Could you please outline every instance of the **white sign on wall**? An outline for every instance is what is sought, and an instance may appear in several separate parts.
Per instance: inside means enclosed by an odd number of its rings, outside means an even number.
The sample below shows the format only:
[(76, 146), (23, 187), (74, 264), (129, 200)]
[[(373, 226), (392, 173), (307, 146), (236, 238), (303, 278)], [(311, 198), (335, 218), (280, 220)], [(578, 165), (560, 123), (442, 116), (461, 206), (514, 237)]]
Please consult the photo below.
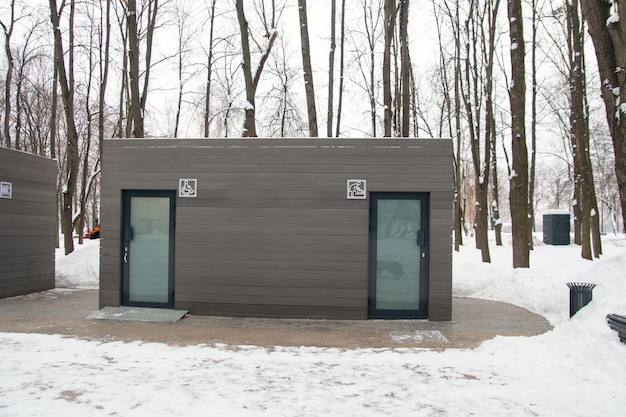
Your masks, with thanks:
[(12, 199), (12, 194), (13, 188), (12, 183), (8, 182), (0, 182), (0, 198), (11, 199)]
[(179, 197), (183, 197), (187, 198), (192, 197), (197, 197), (197, 179), (179, 179)]
[(366, 184), (366, 180), (362, 179), (351, 179), (347, 181), (347, 199), (367, 199)]

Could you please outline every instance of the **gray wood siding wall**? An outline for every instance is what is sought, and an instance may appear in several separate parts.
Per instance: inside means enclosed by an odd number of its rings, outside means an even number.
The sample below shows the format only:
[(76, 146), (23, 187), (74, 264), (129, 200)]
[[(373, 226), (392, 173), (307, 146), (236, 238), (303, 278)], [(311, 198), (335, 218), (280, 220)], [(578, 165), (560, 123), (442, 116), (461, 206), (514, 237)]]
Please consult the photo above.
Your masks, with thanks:
[(177, 198), (175, 258), (175, 306), (199, 314), (281, 317), (309, 317), (355, 319), (367, 319), (368, 278), (369, 200), (347, 200), (345, 182), (349, 179), (366, 179), (368, 192), (429, 192), (431, 201), (429, 315), (430, 320), (449, 320), (451, 316), (452, 145), (450, 140), (378, 139), (151, 139), (105, 140), (101, 217), (102, 221), (100, 306), (120, 304), (120, 255), (121, 189), (178, 190), (178, 178), (198, 179), (198, 198)]
[(11, 183), (13, 188), (12, 199), (0, 198), (0, 298), (26, 294), (55, 288), (55, 261), (54, 257), (55, 247), (54, 241), (57, 169), (56, 161), (14, 150), (0, 147), (0, 181)]

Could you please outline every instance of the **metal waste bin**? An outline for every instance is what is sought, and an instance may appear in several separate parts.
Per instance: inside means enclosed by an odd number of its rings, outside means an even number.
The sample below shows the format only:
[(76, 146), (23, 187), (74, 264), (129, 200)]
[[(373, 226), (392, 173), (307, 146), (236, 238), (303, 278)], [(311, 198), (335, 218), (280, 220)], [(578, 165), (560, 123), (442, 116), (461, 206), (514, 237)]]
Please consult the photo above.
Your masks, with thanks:
[(592, 299), (592, 292), (596, 285), (592, 283), (570, 282), (565, 284), (570, 288), (570, 318), (583, 307), (589, 303)]
[(570, 245), (570, 215), (566, 213), (552, 213), (543, 215), (543, 243), (551, 245)]

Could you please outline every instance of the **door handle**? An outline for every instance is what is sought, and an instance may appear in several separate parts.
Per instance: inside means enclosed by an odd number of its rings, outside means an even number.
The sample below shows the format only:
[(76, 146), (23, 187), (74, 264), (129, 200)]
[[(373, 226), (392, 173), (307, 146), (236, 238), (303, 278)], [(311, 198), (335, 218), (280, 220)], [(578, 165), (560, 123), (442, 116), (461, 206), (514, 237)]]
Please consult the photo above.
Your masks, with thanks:
[(425, 246), (425, 231), (423, 230), (418, 230), (417, 233), (417, 242), (416, 242), (418, 246)]

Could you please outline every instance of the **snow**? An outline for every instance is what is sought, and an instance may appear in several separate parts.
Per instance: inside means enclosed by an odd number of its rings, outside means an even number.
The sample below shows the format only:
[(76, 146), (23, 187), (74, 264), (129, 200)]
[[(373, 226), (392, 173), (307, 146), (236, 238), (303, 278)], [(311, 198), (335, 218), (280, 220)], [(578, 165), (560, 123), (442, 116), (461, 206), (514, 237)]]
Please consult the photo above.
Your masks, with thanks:
[(554, 214), (561, 215), (570, 214), (569, 210), (565, 209), (549, 209), (551, 210), (547, 210), (542, 214)]
[[(218, 416), (436, 416), (619, 416), (626, 408), (623, 390), (626, 372), (626, 345), (620, 344), (616, 333), (608, 328), (605, 317), (608, 313), (626, 314), (624, 268), (626, 264), (626, 242), (623, 236), (603, 236), (604, 256), (598, 261), (580, 259), (578, 246), (545, 246), (537, 236), (530, 269), (512, 269), (510, 235), (504, 234), (504, 247), (497, 247), (490, 241), (492, 264), (483, 264), (470, 238), (454, 257), (454, 296), (470, 296), (513, 303), (545, 316), (555, 329), (537, 337), (496, 337), (473, 349), (449, 349), (441, 351), (421, 349), (367, 349), (347, 350), (311, 347), (300, 348), (211, 345), (177, 347), (157, 343), (89, 341), (52, 335), (0, 333), (0, 416), (86, 415), (163, 416), (213, 415)], [(87, 241), (70, 256), (57, 258), (57, 277), (68, 285), (97, 287), (97, 275), (91, 268), (97, 264), (98, 241)], [(592, 302), (570, 319), (566, 281), (596, 282)]]
[(607, 28), (610, 24), (617, 24), (619, 21), (619, 15), (612, 7), (611, 10), (611, 15), (607, 18), (606, 23)]
[(76, 288), (89, 289), (98, 288), (99, 282), (99, 253), (100, 249), (99, 240), (93, 240), (85, 239), (83, 245), (74, 244), (75, 251), (64, 257), (64, 249), (60, 248), (56, 249), (56, 286), (59, 288)]

